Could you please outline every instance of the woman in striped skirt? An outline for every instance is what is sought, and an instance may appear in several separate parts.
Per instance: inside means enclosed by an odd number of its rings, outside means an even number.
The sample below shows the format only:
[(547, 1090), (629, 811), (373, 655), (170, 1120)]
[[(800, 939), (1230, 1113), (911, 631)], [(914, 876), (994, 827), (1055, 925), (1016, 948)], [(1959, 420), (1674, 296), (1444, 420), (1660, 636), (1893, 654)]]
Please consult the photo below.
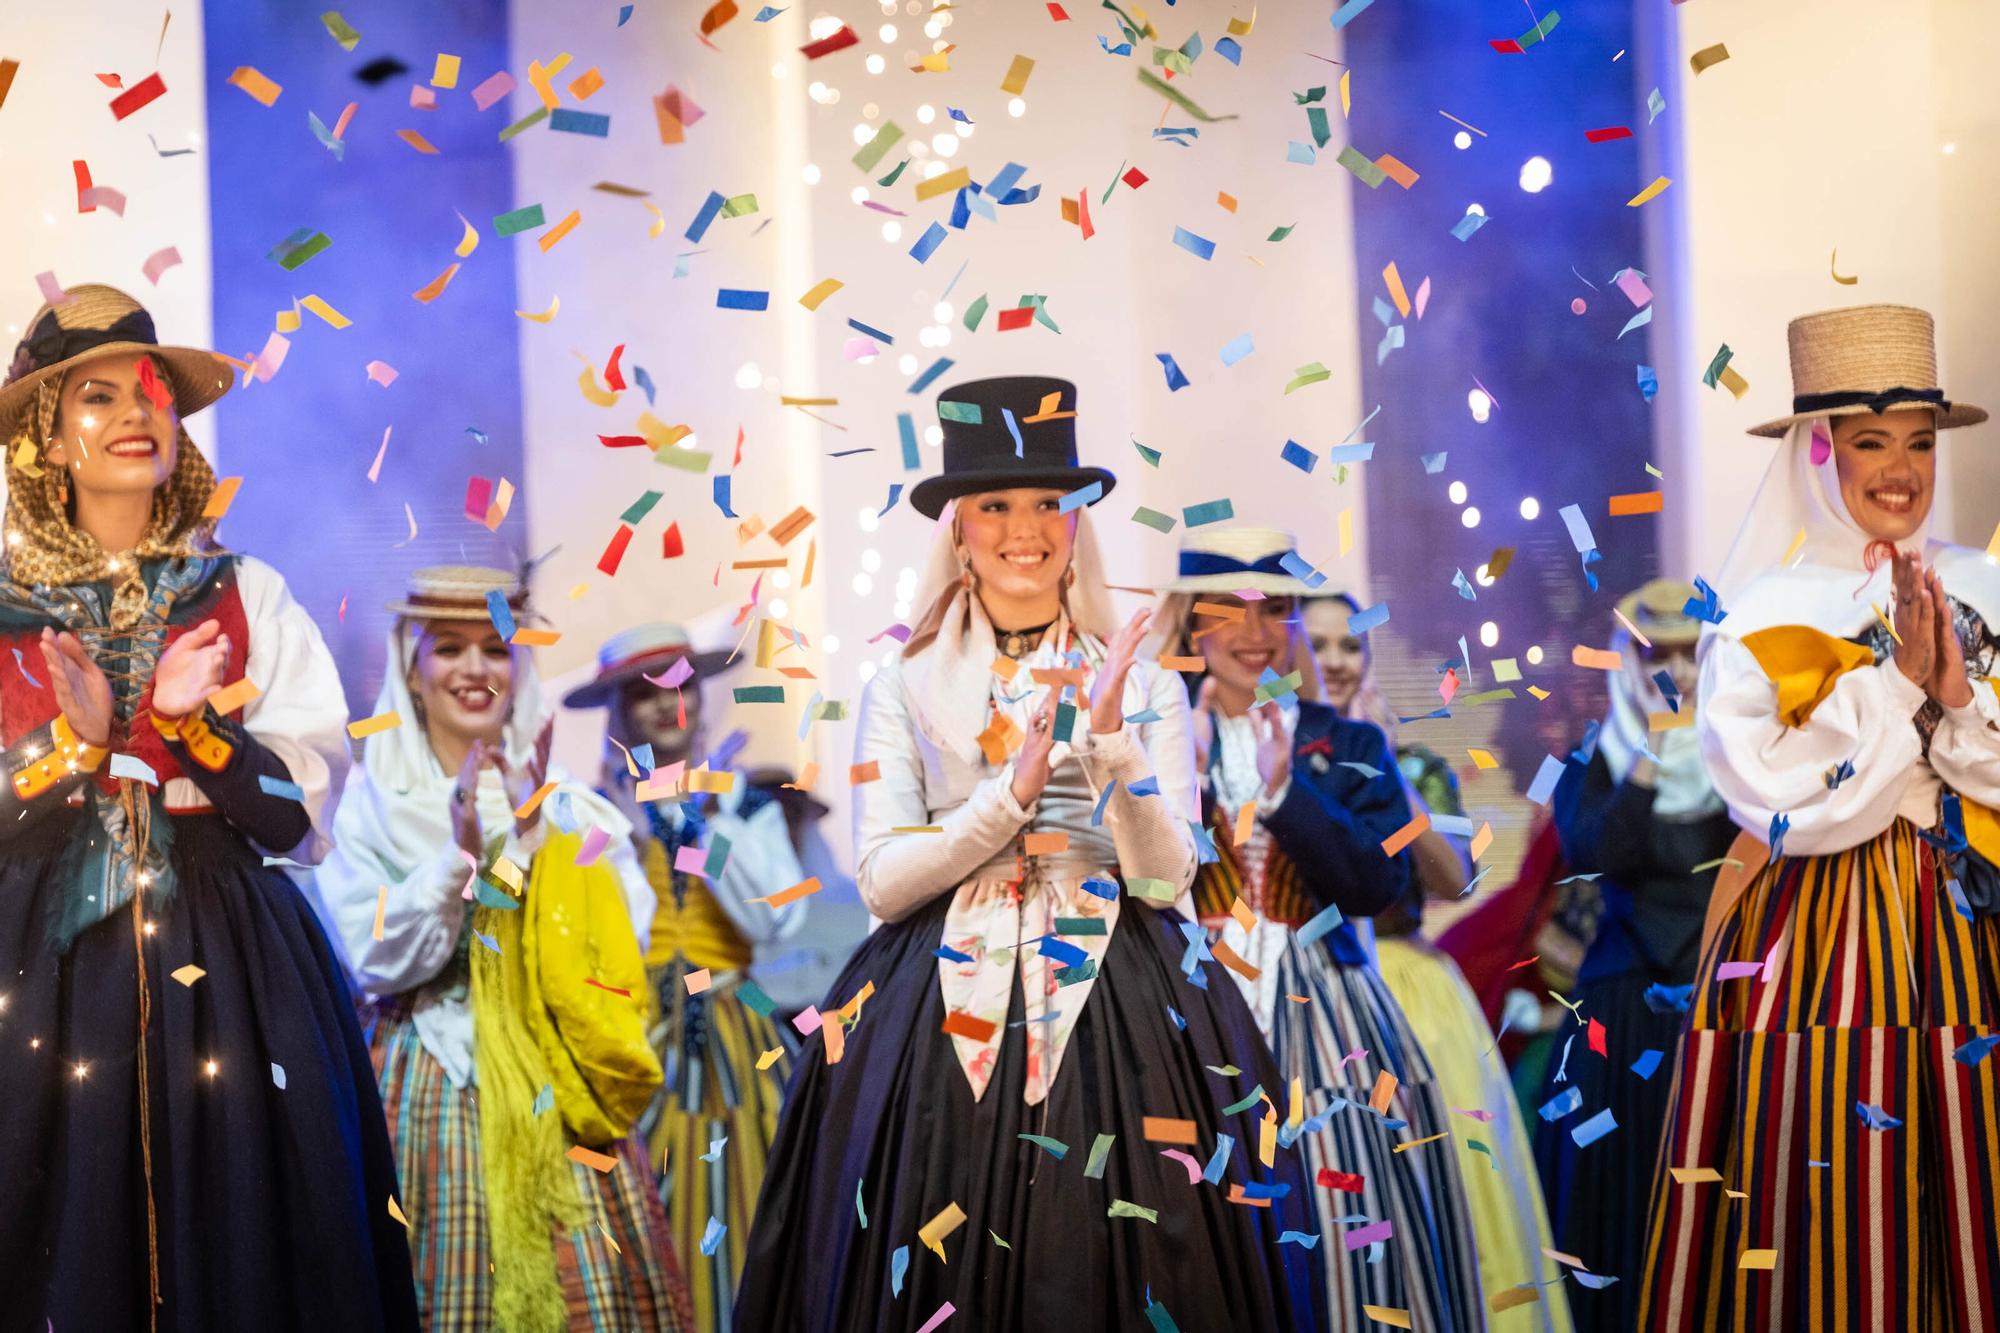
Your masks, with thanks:
[(1321, 682), (1297, 621), (1298, 599), (1308, 589), (1281, 564), (1294, 547), (1290, 534), (1268, 528), (1215, 529), (1190, 539), (1160, 616), (1171, 654), (1198, 651), (1205, 670), (1195, 705), (1195, 733), (1205, 821), (1215, 855), (1199, 868), (1194, 905), (1214, 952), (1246, 997), (1287, 1080), (1285, 1144), (1303, 1138), (1320, 1228), (1319, 1245), (1331, 1328), (1359, 1331), (1381, 1327), (1379, 1311), (1404, 1312), (1418, 1329), (1465, 1330), (1486, 1327), (1471, 1220), (1445, 1096), (1413, 1032), (1374, 964), (1369, 926), (1343, 918), (1370, 916), (1409, 892), (1412, 860), (1399, 835), (1412, 821), (1411, 808), (1382, 731), (1318, 703)]
[(1770, 842), (1768, 859), (1733, 900), (1718, 891), (1691, 999), (1653, 1194), (1639, 1321), (1644, 1328), (1979, 1329), (2000, 1324), (2000, 1059), (1993, 1058), (2000, 989), (2000, 701), (1994, 690), (2000, 568), (1980, 553), (1927, 539), (1938, 431), (1985, 420), (1983, 410), (1946, 400), (1937, 385), (1930, 316), (1904, 307), (1874, 306), (1806, 316), (1790, 326), (1795, 412), (1752, 433), (1785, 437), (1722, 573), (1700, 649), (1698, 726), (1713, 780), (1739, 826)]
[(550, 734), (528, 650), (509, 646), (495, 619), (528, 619), (525, 587), (504, 570), (420, 569), (391, 629), (378, 720), (335, 819), (336, 850), (317, 875), (317, 892), (362, 987), (372, 995), (372, 1048), (402, 1180), (400, 1212), (410, 1230), (420, 1316), (433, 1333), (650, 1333), (689, 1326), (686, 1298), (643, 1147), (630, 1130), (662, 1079), (645, 1037), (645, 982), (637, 934), (651, 921), (654, 896), (632, 854), (629, 823), (595, 792), (549, 768)]

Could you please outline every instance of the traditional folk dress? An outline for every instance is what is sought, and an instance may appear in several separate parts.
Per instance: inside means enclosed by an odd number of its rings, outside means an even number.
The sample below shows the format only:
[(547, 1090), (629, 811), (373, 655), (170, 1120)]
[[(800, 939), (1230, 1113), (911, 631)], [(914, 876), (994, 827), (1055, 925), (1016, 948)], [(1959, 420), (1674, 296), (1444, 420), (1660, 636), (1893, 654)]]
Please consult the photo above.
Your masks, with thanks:
[[(643, 1145), (629, 1128), (658, 1086), (659, 1068), (644, 1044), (645, 983), (638, 943), (655, 907), (623, 816), (588, 787), (560, 776), (528, 835), (516, 834), (513, 805), (496, 770), (483, 769), (475, 797), (490, 847), (474, 868), (453, 840), (447, 817), (455, 777), (441, 771), (404, 678), (415, 650), (414, 626), (400, 622), (390, 633), (387, 670), (376, 713), (399, 713), (401, 725), (369, 737), (336, 826), (338, 849), (317, 874), (317, 892), (370, 1004), (373, 1055), (401, 1168), (420, 1308), (428, 1330), (611, 1333), (691, 1327), (685, 1292)], [(542, 720), (541, 693), (526, 654), (516, 654), (511, 716), (502, 742), (516, 769), (526, 763)], [(597, 1061), (632, 1058), (634, 1046), (651, 1068), (622, 1068), (618, 1107), (592, 1115)], [(614, 1052), (576, 1050), (565, 1039), (570, 1014), (627, 1038)], [(564, 919), (544, 921), (539, 905), (560, 895)]]

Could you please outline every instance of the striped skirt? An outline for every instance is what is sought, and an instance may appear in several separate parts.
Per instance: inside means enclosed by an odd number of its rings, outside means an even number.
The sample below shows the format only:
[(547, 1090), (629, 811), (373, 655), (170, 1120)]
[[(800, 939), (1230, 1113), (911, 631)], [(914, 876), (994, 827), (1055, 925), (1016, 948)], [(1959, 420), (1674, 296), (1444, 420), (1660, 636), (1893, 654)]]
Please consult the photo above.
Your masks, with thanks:
[[(477, 1089), (454, 1089), (440, 1064), (423, 1048), (402, 997), (375, 1006), (371, 1046), (389, 1129), (399, 1160), (402, 1207), (409, 1221), (419, 1312), (430, 1333), (484, 1333), (494, 1327), (484, 1180), (480, 1161)], [(607, 1174), (573, 1162), (571, 1168), (590, 1215), (586, 1227), (555, 1237), (556, 1275), (563, 1289), (570, 1333), (649, 1333), (693, 1327), (661, 1210), (638, 1139), (629, 1136), (614, 1151), (620, 1164)]]
[[(1723, 918), (1698, 970), (1653, 1190), (1639, 1326), (1652, 1329), (1988, 1329), (2000, 1322), (2000, 1060), (1972, 1043), (2000, 1021), (2000, 916), (1967, 921), (1952, 905), (1940, 856), (1900, 819), (1876, 840), (1839, 854), (1776, 860), (1757, 875)], [(1763, 963), (1760, 974), (1721, 980), (1719, 970), (1728, 963)]]
[[(1552, 1276), (1553, 1266), (1542, 1253), (1554, 1243), (1529, 1138), (1495, 1039), (1477, 999), (1451, 957), (1426, 940), (1415, 936), (1377, 939), (1378, 962), (1384, 980), (1421, 1044), (1437, 1085), (1453, 1110), (1486, 1111), (1486, 1121), (1460, 1119), (1452, 1140), (1464, 1154), (1459, 1162), (1473, 1221), (1482, 1290), (1487, 1294)], [(1491, 1316), (1493, 1329), (1568, 1333), (1572, 1325), (1566, 1290), (1558, 1284), (1542, 1288), (1539, 1298)]]
[[(1383, 1326), (1364, 1312), (1365, 1304), (1409, 1311), (1414, 1328), (1461, 1333), (1486, 1327), (1468, 1199), (1451, 1138), (1407, 1148), (1407, 1144), (1449, 1132), (1447, 1100), (1401, 1009), (1374, 967), (1341, 965), (1322, 944), (1300, 947), (1288, 926), (1259, 920), (1257, 931), (1283, 930), (1287, 939), (1276, 960), (1278, 1002), (1268, 1039), (1282, 1075), (1309, 1090), (1310, 1117), (1325, 1115), (1323, 1127), (1304, 1136), (1306, 1167), (1314, 1185), (1330, 1329), (1372, 1333)], [(1407, 1124), (1393, 1129), (1367, 1107), (1383, 1070), (1397, 1079), (1385, 1116)], [(1382, 1221), (1391, 1224), (1386, 1244), (1348, 1246), (1345, 1236)]]
[(793, 1056), (791, 1036), (741, 1000), (741, 974), (719, 974), (708, 990), (690, 997), (684, 980), (693, 965), (678, 959), (650, 972), (662, 1017), (651, 1035), (666, 1074), (661, 1092), (640, 1122), (639, 1135), (647, 1143), (674, 1244), (686, 1272), (696, 1327), (721, 1333), (731, 1329), (735, 1291)]

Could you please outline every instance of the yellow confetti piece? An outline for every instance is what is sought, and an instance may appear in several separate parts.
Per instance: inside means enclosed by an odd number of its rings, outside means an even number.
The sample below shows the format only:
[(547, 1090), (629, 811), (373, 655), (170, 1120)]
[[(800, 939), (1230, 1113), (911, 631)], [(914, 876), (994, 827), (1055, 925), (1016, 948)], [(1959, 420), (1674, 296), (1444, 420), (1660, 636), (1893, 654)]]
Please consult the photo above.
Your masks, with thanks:
[(454, 252), (460, 258), (469, 257), (478, 246), (480, 239), (479, 231), (460, 213), (458, 214), (464, 230), (462, 236)]
[[(1229, 911), (1234, 920), (1248, 933), (1254, 930), (1256, 922), (1255, 913), (1237, 896), (1230, 906)], [(1254, 810), (1255, 802), (1248, 802), (1247, 807)]]
[(1277, 1131), (1277, 1117), (1273, 1114), (1268, 1113), (1260, 1120), (1258, 1156), (1260, 1163), (1268, 1169), (1274, 1166)]
[(207, 705), (219, 714), (225, 716), (241, 708), (261, 695), (261, 689), (246, 676), (221, 688), (209, 697)]
[[(558, 313), (560, 304), (560, 298), (558, 293), (551, 301), (547, 309), (541, 312), (533, 312), (521, 310), (515, 310), (517, 316), (528, 321), (544, 324), (551, 323)], [(589, 390), (585, 389), (588, 397)], [(614, 394), (612, 401), (616, 401)]]
[(1348, 117), (1351, 111), (1351, 104), (1350, 81), (1351, 71), (1343, 71), (1339, 81), (1339, 91), (1343, 118)]
[(1302, 1124), (1304, 1119), (1305, 1095), (1302, 1077), (1295, 1077), (1290, 1080), (1287, 1123), (1288, 1127), (1296, 1127)]
[[(1806, 529), (1802, 526), (1795, 535), (1780, 562), (1781, 565), (1789, 565), (1802, 548), (1806, 540)], [(1996, 529), (1995, 543), (2000, 545), (2000, 529)]]
[(404, 1213), (396, 1199), (393, 1195), (388, 1198), (387, 1207), (389, 1214), (399, 1223), (407, 1229), (413, 1229), (412, 1224)]
[(1670, 1167), (1670, 1174), (1677, 1184), (1720, 1183), (1723, 1179), (1720, 1173), (1712, 1167)]
[(1775, 1270), (1778, 1252), (1774, 1249), (1746, 1249), (1741, 1254), (1738, 1266), (1739, 1270)]
[(353, 322), (318, 295), (307, 295), (299, 303), (302, 307), (336, 330), (348, 328)]
[(504, 855), (495, 859), (491, 872), (492, 876), (514, 891), (518, 895), (523, 891), (523, 878), (521, 868)]
[(755, 1067), (761, 1072), (771, 1067), (783, 1054), (783, 1048), (772, 1048), (761, 1053)]
[(1726, 44), (1718, 43), (1691, 54), (1690, 63), (1693, 74), (1698, 76), (1709, 68), (1731, 58)]
[(1227, 30), (1230, 35), (1239, 37), (1251, 35), (1257, 15), (1257, 8), (1253, 5), (1251, 16), (1248, 20), (1232, 18), (1228, 21)]
[(378, 896), (371, 934), (373, 939), (379, 942), (384, 939), (386, 904), (388, 891), (385, 885), (378, 887)]
[(948, 1205), (921, 1228), (919, 1234), (920, 1242), (937, 1255), (941, 1261), (946, 1261), (941, 1242), (966, 1221), (966, 1215), (955, 1201)]
[(1838, 284), (1851, 286), (1857, 284), (1859, 280), (1858, 275), (1852, 276), (1842, 276), (1837, 270), (1837, 246), (1831, 253), (1829, 266), (1830, 276)]
[(1534, 685), (1529, 685), (1527, 688), (1530, 695), (1534, 696), (1538, 700), (1544, 700), (1550, 697), (1550, 692)]
[(1348, 555), (1354, 547), (1353, 513), (1352, 506), (1342, 510), (1338, 517), (1338, 553), (1342, 556)]
[[(32, 440), (22, 436), (12, 458), (12, 466), (28, 477), (39, 478), (46, 474), (37, 464), (38, 449)], [(1996, 541), (2000, 541), (2000, 533), (1996, 533)]]
[(351, 723), (347, 727), (348, 734), (354, 739), (361, 739), (391, 730), (401, 725), (402, 720), (399, 711), (391, 711)]
[(538, 244), (543, 253), (547, 253), (551, 249), (576, 227), (580, 221), (580, 210), (573, 210), (563, 220), (543, 233), (538, 239)]
[(1495, 1291), (1489, 1298), (1489, 1308), (1496, 1313), (1541, 1300), (1539, 1290), (1533, 1287), (1517, 1287), (1509, 1286)]
[(1033, 59), (1018, 54), (1013, 57), (1007, 73), (1000, 86), (1001, 90), (1015, 96), (1022, 95), (1035, 64)]
[(649, 202), (642, 201), (644, 207), (648, 209), (654, 216), (655, 221), (649, 226), (648, 235), (650, 239), (657, 239), (664, 233), (666, 225), (665, 216), (661, 210)]
[(1451, 1132), (1446, 1131), (1423, 1138), (1396, 1144), (1392, 1149), (1392, 1153), (1399, 1153), (1449, 1137)]
[(1488, 750), (1474, 748), (1468, 750), (1468, 754), (1475, 767), (1481, 769), (1493, 769), (1498, 767), (1498, 762)]
[(1685, 709), (1680, 712), (1669, 712), (1647, 713), (1648, 733), (1658, 733), (1676, 730), (1692, 726), (1694, 722), (1694, 715), (1692, 710)]
[(1747, 393), (1750, 386), (1744, 378), (1739, 375), (1734, 366), (1725, 366), (1718, 375), (1719, 382), (1732, 393), (1736, 399), (1741, 400)]
[(969, 167), (962, 167), (919, 182), (916, 188), (917, 201), (923, 201), (967, 187), (971, 182)]
[(454, 89), (457, 85), (461, 64), (460, 56), (440, 53), (436, 57), (433, 74), (430, 81), (432, 87), (442, 89)]
[(238, 66), (225, 81), (238, 88), (267, 108), (273, 105), (283, 91), (281, 87), (253, 66)]
[(586, 361), (584, 369), (579, 378), (579, 385), (584, 397), (593, 404), (601, 406), (610, 406), (615, 404), (619, 398), (617, 392), (603, 388), (597, 384), (595, 367)]
[(1660, 176), (1627, 202), (1627, 207), (1639, 207), (1656, 197), (1668, 188), (1672, 183), (1670, 177)]
[(283, 334), (293, 334), (302, 326), (302, 320), (296, 305), (291, 309), (277, 312), (274, 324), (276, 331)]
[(1377, 1322), (1405, 1329), (1412, 1328), (1411, 1315), (1404, 1309), (1363, 1304), (1363, 1311), (1367, 1316)]
[(2000, 525), (1996, 525), (1996, 529), (1986, 549), (1988, 555), (1995, 558), (2000, 558)]
[(185, 987), (191, 987), (197, 980), (206, 975), (205, 969), (193, 964), (187, 964), (171, 972), (170, 976)]
[(606, 1226), (603, 1220), (599, 1219), (596, 1224), (615, 1255), (622, 1254), (622, 1249), (619, 1245)]
[(398, 136), (418, 152), (425, 155), (439, 155), (439, 150), (433, 145), (417, 130), (404, 128), (397, 131)]
[(816, 311), (823, 301), (844, 286), (844, 281), (833, 278), (828, 278), (820, 281), (799, 298), (798, 303), (806, 309)]
[(1879, 605), (1871, 603), (1871, 607), (1878, 620), (1888, 631), (1898, 646), (1902, 645), (1902, 641), (1893, 624)]

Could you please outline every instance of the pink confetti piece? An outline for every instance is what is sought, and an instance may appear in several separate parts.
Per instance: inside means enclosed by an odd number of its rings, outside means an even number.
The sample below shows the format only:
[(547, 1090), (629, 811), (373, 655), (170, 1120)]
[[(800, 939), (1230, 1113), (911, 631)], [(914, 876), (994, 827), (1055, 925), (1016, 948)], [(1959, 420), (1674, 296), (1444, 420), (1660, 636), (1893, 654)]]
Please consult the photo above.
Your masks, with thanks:
[(1635, 307), (1642, 307), (1653, 301), (1653, 293), (1643, 277), (1635, 270), (1628, 268), (1621, 271), (1615, 279), (1615, 285), (1625, 294)]
[(673, 868), (678, 872), (705, 877), (708, 855), (707, 850), (694, 845), (684, 845), (677, 849)]
[(822, 1017), (817, 1009), (808, 1007), (795, 1016), (791, 1023), (802, 1036), (809, 1036), (822, 1026)]
[(658, 676), (647, 675), (643, 678), (660, 688), (673, 688), (681, 686), (691, 675), (693, 670), (690, 658), (684, 656), (677, 659), (665, 672)]
[(336, 140), (342, 139), (358, 107), (358, 102), (350, 102), (344, 108), (331, 131), (332, 137)]
[(374, 360), (367, 363), (366, 371), (369, 379), (379, 385), (386, 387), (394, 382), (399, 377), (395, 368), (379, 360)]
[(168, 246), (157, 251), (146, 259), (141, 270), (151, 283), (157, 286), (160, 278), (168, 269), (181, 265), (183, 260), (176, 247)]
[(609, 844), (609, 834), (603, 827), (593, 825), (585, 831), (576, 858), (575, 865), (586, 866), (593, 864)]
[(1451, 1108), (1454, 1113), (1463, 1115), (1483, 1123), (1491, 1123), (1495, 1118), (1494, 1113), (1483, 1109)]
[(1168, 1149), (1162, 1151), (1161, 1155), (1181, 1162), (1188, 1171), (1190, 1186), (1196, 1183), (1202, 1178), (1203, 1172), (1202, 1166), (1190, 1155), (1180, 1149)]
[(437, 106), (437, 100), (435, 91), (424, 85), (412, 85), (409, 103), (412, 109), (427, 110), (435, 110)]
[(261, 383), (268, 383), (281, 367), (289, 351), (290, 341), (274, 331), (268, 337), (265, 345), (256, 356), (248, 373), (249, 377)]
[(79, 197), (80, 212), (101, 206), (108, 209), (122, 218), (126, 208), (126, 197), (122, 192), (108, 186), (93, 186), (80, 192)]
[(1336, 1068), (1336, 1073), (1348, 1063), (1363, 1060), (1370, 1054), (1366, 1048), (1357, 1048), (1344, 1055)]
[(1393, 1237), (1393, 1219), (1385, 1219), (1366, 1226), (1348, 1230), (1342, 1238), (1347, 1250), (1352, 1252), (1379, 1241), (1387, 1241)]
[(955, 1313), (955, 1307), (951, 1301), (947, 1300), (940, 1307), (919, 1329), (917, 1333), (932, 1333)]
[(37, 275), (36, 282), (47, 303), (53, 305), (65, 304), (73, 299), (62, 287), (51, 270)]
[(1418, 321), (1423, 318), (1431, 293), (1431, 278), (1427, 276), (1422, 280), (1414, 299), (1414, 309)]
[(368, 480), (372, 483), (378, 482), (381, 468), (385, 457), (393, 426), (385, 427), (382, 441), (367, 473)]
[(846, 360), (853, 361), (868, 362), (880, 354), (881, 348), (870, 339), (863, 337), (850, 337), (843, 344), (843, 353)]
[(1716, 976), (1718, 980), (1730, 980), (1743, 978), (1758, 974), (1763, 969), (1763, 964), (1757, 960), (1747, 962), (1727, 962), (1720, 965), (1717, 970)]
[(511, 74), (503, 70), (493, 75), (472, 90), (472, 98), (477, 109), (484, 112), (517, 88), (517, 82)]

